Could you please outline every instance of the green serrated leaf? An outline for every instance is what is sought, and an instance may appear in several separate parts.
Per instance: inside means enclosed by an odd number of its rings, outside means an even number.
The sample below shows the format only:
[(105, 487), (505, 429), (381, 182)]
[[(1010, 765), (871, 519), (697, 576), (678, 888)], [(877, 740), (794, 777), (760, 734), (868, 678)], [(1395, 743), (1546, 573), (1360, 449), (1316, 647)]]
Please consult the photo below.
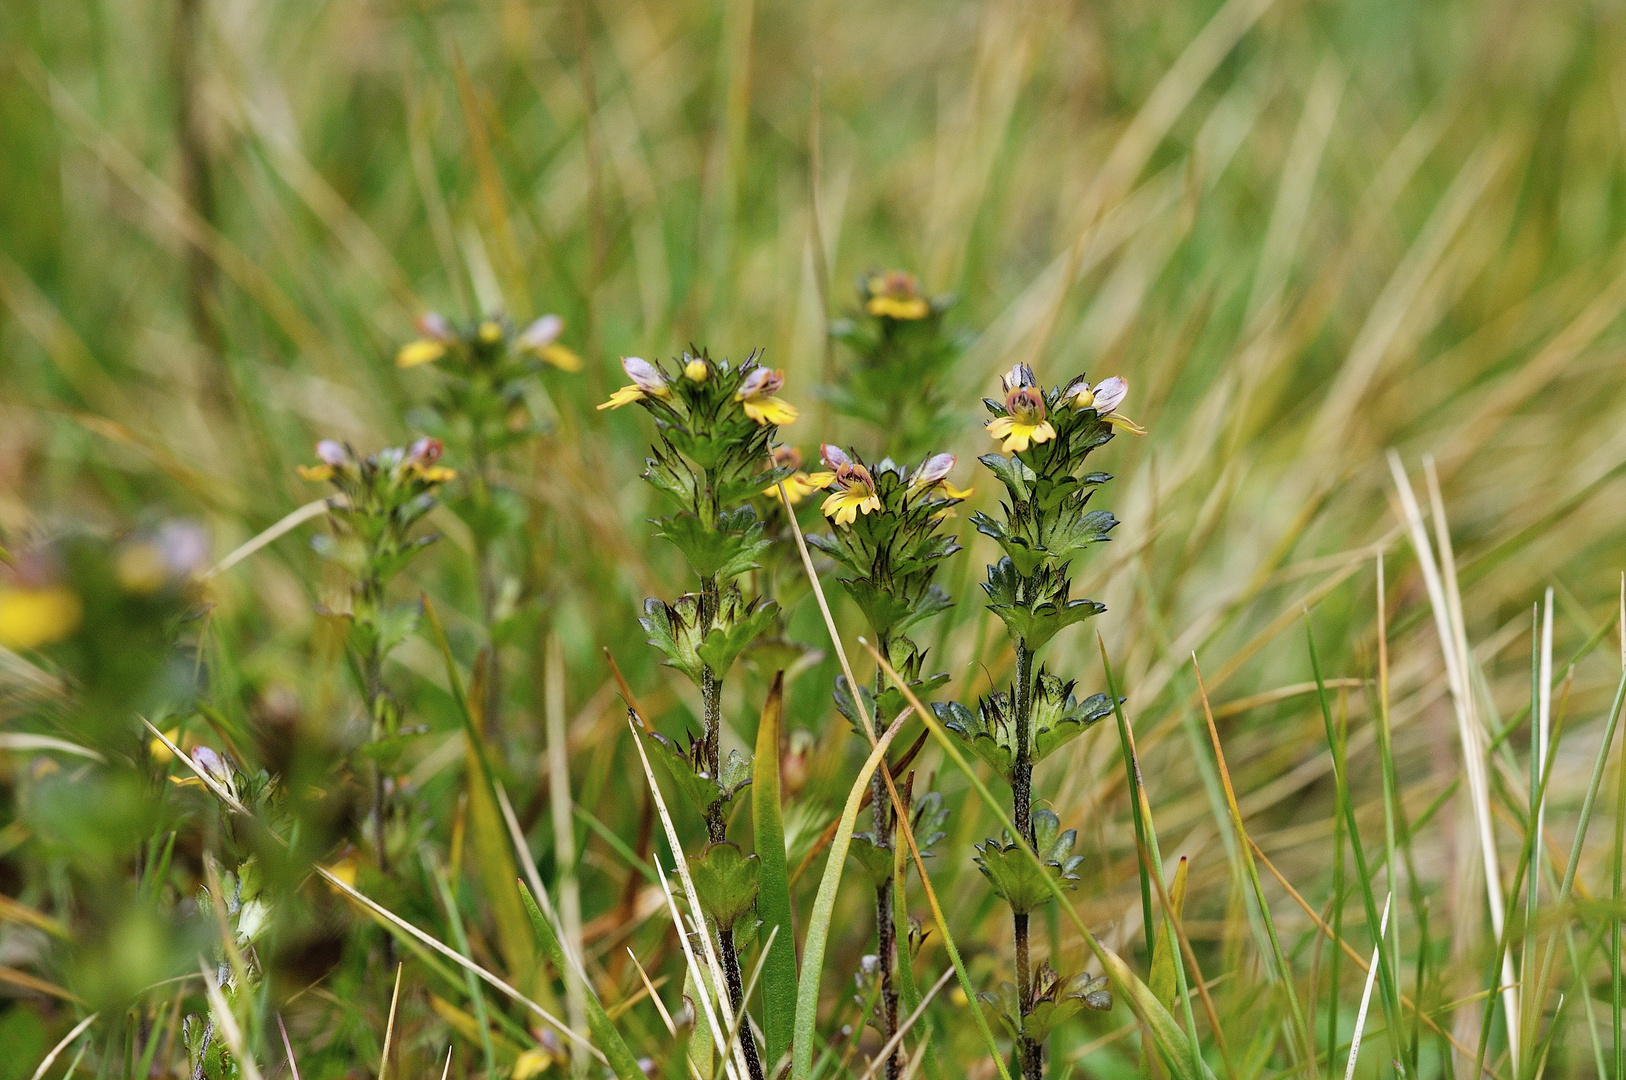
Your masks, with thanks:
[(756, 855), (745, 856), (733, 842), (724, 841), (709, 845), (701, 855), (688, 861), (691, 876), (705, 912), (718, 926), (732, 929), (755, 907), (759, 889), (760, 861)]
[(1003, 842), (991, 839), (977, 846), (976, 862), (999, 896), (1018, 914), (1029, 913), (1052, 900), (1050, 877), (1067, 889), (1075, 888), (1079, 879), (1075, 869), (1083, 862), (1083, 857), (1070, 854), (1076, 838), (1076, 830), (1061, 830), (1057, 816), (1046, 808), (1033, 812), (1034, 851), (1044, 865), (1043, 873), (1021, 848), (1019, 841), (1006, 834)]

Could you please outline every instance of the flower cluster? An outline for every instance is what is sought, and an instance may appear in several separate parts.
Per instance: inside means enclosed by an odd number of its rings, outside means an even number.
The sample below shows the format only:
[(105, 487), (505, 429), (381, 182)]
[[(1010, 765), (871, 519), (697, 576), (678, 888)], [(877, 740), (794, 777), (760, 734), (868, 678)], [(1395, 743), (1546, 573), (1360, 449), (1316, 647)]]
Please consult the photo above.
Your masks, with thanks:
[(438, 377), (436, 393), (427, 407), (412, 410), (409, 418), (416, 428), (446, 442), (448, 455), (464, 467), (463, 482), (447, 493), (445, 506), (468, 527), (473, 543), (483, 623), (486, 634), (484, 696), (481, 709), (488, 734), (500, 731), (503, 694), (501, 646), (512, 641), (541, 614), (537, 601), (546, 583), (538, 580), (526, 500), (501, 483), (503, 459), (545, 433), (549, 404), (540, 373), (549, 369), (578, 372), (583, 361), (560, 340), (565, 326), (559, 315), (544, 315), (520, 329), (499, 313), (459, 325), (432, 311), (418, 320), (420, 338), (405, 345), (396, 356), (402, 368), (432, 366)]
[(1017, 979), (985, 997), (1014, 1036), (1025, 1080), (1043, 1076), (1043, 1043), (1055, 1025), (1080, 1010), (1111, 1008), (1103, 982), (1084, 975), (1059, 977), (1045, 965), (1034, 974), (1029, 955), (1028, 916), (1054, 898), (1053, 886), (1073, 888), (1082, 857), (1071, 853), (1077, 836), (1052, 811), (1032, 809), (1033, 766), (1109, 714), (1113, 703), (1102, 693), (1077, 701), (1072, 682), (1034, 668), (1035, 653), (1063, 628), (1105, 611), (1099, 602), (1072, 598), (1070, 568), (1089, 546), (1106, 540), (1117, 522), (1110, 512), (1088, 508), (1095, 489), (1112, 478), (1106, 473), (1084, 471), (1088, 455), (1122, 431), (1145, 432), (1117, 411), (1127, 395), (1127, 382), (1115, 376), (1092, 386), (1082, 374), (1061, 386), (1043, 389), (1028, 366), (1019, 363), (1001, 379), (1003, 401), (984, 400), (993, 417), (985, 426), (1002, 451), (979, 459), (1005, 487), (1002, 521), (978, 512), (971, 523), (1001, 546), (1003, 557), (988, 569), (989, 608), (1004, 621), (1016, 655), (1013, 686), (984, 696), (975, 712), (958, 702), (934, 703), (934, 714), (1011, 785), (1016, 835), (979, 845), (978, 865), (1013, 913)]
[(360, 662), (375, 734), (395, 734), (400, 712), (383, 689), (379, 670), (385, 657), (416, 625), (417, 606), (393, 607), (386, 603), (385, 591), (390, 580), (437, 538), (436, 533), (417, 535), (414, 528), (434, 506), (440, 486), (456, 478), (455, 471), (438, 463), (444, 447), (438, 439), (420, 438), (408, 446), (387, 448), (365, 457), (335, 440), (323, 440), (316, 445), (317, 465), (299, 467), (300, 476), (313, 482), (328, 482), (336, 491), (327, 501), (332, 533), (316, 535), (312, 545), (323, 558), (342, 568), (353, 579), (346, 598), (328, 610), (349, 618), (352, 646)]
[(833, 558), (843, 575), (838, 579), (865, 616), (884, 654), (892, 658), (893, 649), (901, 646), (896, 662), (901, 669), (916, 650), (905, 634), (909, 627), (949, 607), (951, 599), (932, 581), (941, 563), (961, 547), (941, 526), (948, 512), (966, 497), (947, 480), (956, 458), (946, 453), (931, 455), (912, 471), (885, 458), (872, 468), (855, 455), (828, 444), (820, 448), (827, 471), (809, 476), (810, 485), (830, 490), (821, 509), (834, 525), (831, 533), (810, 535), (809, 542)]
[(951, 296), (926, 297), (913, 275), (895, 270), (862, 275), (856, 285), (861, 312), (832, 322), (830, 335), (854, 356), (829, 398), (837, 412), (865, 421), (877, 429), (888, 452), (909, 460), (943, 441), (957, 422), (944, 407), (953, 366), (965, 348), (965, 337), (947, 332), (943, 319), (956, 300)]

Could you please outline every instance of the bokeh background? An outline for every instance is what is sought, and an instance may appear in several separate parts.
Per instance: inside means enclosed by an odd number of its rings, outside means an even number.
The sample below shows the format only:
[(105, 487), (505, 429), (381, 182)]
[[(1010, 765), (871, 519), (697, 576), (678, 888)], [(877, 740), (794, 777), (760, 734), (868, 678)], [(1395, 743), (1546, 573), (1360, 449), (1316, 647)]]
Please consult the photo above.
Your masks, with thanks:
[[(548, 373), (533, 403), (553, 428), (505, 477), (525, 498), (536, 604), (502, 655), (509, 681), (501, 764), (545, 872), (553, 843), (543, 736), (545, 642), (558, 642), (573, 761), (588, 951), (612, 1001), (637, 988), (623, 945), (677, 973), (670, 928), (607, 837), (648, 845), (648, 809), (605, 648), (664, 730), (680, 731), (695, 702), (641, 641), (641, 599), (687, 588), (675, 552), (649, 539), (655, 494), (636, 479), (649, 430), (637, 411), (596, 412), (627, 354), (668, 358), (692, 342), (736, 358), (763, 348), (803, 413), (788, 441), (874, 444), (878, 434), (832, 414), (819, 395), (849, 359), (825, 337), (829, 319), (853, 309), (853, 276), (894, 265), (961, 299), (950, 320), (970, 338), (957, 372), (959, 481), (991, 506), (978, 402), (1019, 359), (1048, 379), (1124, 374), (1145, 439), (1118, 438), (1102, 456), (1118, 478), (1099, 497), (1124, 522), (1079, 576), (1109, 614), (1057, 640), (1048, 662), (1100, 690), (1099, 630), (1126, 692), (1165, 855), (1192, 860), (1186, 923), (1251, 1076), (1286, 1066), (1259, 1042), (1281, 1009), (1255, 941), (1193, 676), (1200, 663), (1250, 834), (1313, 908), (1329, 917), (1342, 894), (1356, 950), (1370, 949), (1356, 896), (1335, 882), (1333, 784), (1303, 629), (1306, 605), (1348, 735), (1356, 807), (1371, 851), (1384, 825), (1374, 740), (1378, 553), (1383, 552), (1396, 764), (1413, 857), (1395, 884), (1408, 991), (1469, 1045), (1488, 951), (1480, 857), (1435, 616), (1384, 451), (1396, 448), (1429, 520), (1451, 543), (1476, 715), (1492, 740), (1529, 700), (1530, 606), (1553, 589), (1559, 708), (1566, 718), (1547, 808), (1554, 877), (1562, 873), (1616, 678), (1625, 458), (1626, 11), (1598, 2), (870, 3), (568, 1), (275, 3), (9, 0), (0, 10), (0, 539), (9, 549), (72, 527), (117, 532), (180, 516), (205, 524), (216, 559), (321, 493), (294, 473), (323, 436), (371, 449), (408, 440), (432, 380), (392, 362), (420, 312), (561, 314), (585, 370)], [(208, 705), (257, 739), (260, 764), (318, 755), (355, 712), (320, 599), (333, 586), (300, 528), (209, 583), (208, 617), (190, 629)], [(1136, 858), (1116, 737), (1103, 726), (1042, 774), (1043, 793), (1089, 854), (1077, 904), (1109, 944), (1138, 955)], [(376, 931), (335, 907), (302, 956), (319, 988), (288, 1008), (306, 1077), (371, 1069), (390, 996)], [(1593, 1076), (1610, 1051), (1608, 914), (1615, 765), (1576, 878), (1592, 913), (1575, 923), (1548, 1070)], [(813, 733), (810, 779), (789, 813), (805, 845), (830, 817), (863, 754), (829, 704), (835, 663), (810, 597), (797, 593), (789, 633), (812, 649), (791, 678), (789, 725)], [(1, 750), (0, 891), (76, 920), (76, 818), (45, 844), (34, 754)], [(411, 641), (388, 675), (426, 733), (414, 761), (428, 841), (445, 849), (459, 797), (457, 726), (433, 646)], [(1001, 976), (1003, 931), (968, 847), (992, 828), (934, 747), (922, 759), (956, 810), (935, 882), (980, 978)], [(960, 602), (924, 638), (962, 700), (983, 692), (1011, 658), (975, 587), (993, 547), (960, 520), (967, 548), (941, 577)], [(466, 661), (480, 642), (468, 538), (443, 514), (446, 539), (413, 568)], [(0, 1046), (0, 1077), (23, 1077), (75, 1020), (61, 1000), (0, 984)], [(1351, 963), (1334, 986), (1310, 917), (1266, 877), (1303, 994), (1339, 1000), (1347, 1040), (1361, 984)], [(1140, 1037), (1123, 1008), (1057, 1036), (1054, 1054), (1103, 1076), (1135, 1073)], [(1518, 858), (1528, 739), (1522, 726), (1490, 753), (1504, 876)], [(92, 943), (47, 941), (0, 926), (0, 965), (62, 981)], [(421, 989), (403, 1000), (404, 1060), (422, 1073), (454, 1038)], [(824, 975), (834, 1017), (871, 930), (855, 889)], [(749, 746), (765, 682), (735, 678), (728, 720)], [(945, 995), (943, 1021), (971, 1076), (990, 1074)], [(625, 1014), (643, 1049), (657, 1055), (665, 1034), (646, 1001)], [(434, 896), (393, 898), (444, 937)], [(1046, 930), (1059, 953), (1082, 963), (1084, 948), (1060, 922)], [(1430, 1075), (1450, 1067), (1442, 1039), (1423, 1032)], [(126, 943), (96, 956), (169, 970)], [(471, 933), (483, 934), (478, 885), (468, 885)], [(1378, 1037), (1364, 1067), (1387, 1072)]]

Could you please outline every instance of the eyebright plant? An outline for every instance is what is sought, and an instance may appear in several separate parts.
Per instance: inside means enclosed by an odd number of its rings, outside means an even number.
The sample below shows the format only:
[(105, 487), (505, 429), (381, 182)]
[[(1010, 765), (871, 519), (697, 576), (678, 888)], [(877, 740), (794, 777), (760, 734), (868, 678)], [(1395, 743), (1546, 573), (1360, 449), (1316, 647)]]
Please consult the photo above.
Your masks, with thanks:
[[(827, 471), (810, 477), (809, 483), (829, 490), (821, 509), (832, 525), (831, 533), (810, 535), (809, 542), (834, 560), (841, 585), (865, 616), (878, 649), (918, 696), (926, 694), (948, 681), (946, 672), (921, 678), (925, 653), (907, 634), (912, 627), (951, 606), (949, 595), (932, 581), (942, 563), (961, 549), (952, 534), (943, 530), (942, 524), (964, 495), (947, 482), (956, 459), (948, 453), (932, 454), (911, 471), (886, 458), (871, 468), (855, 454), (827, 444), (821, 448)], [(882, 769), (890, 767), (883, 763), (870, 780), (874, 830), (854, 835), (850, 853), (871, 872), (876, 890), (877, 952), (873, 966), (878, 996), (875, 1014), (882, 1037), (889, 1040), (899, 1027), (899, 982), (908, 983), (906, 998), (915, 998), (910, 977), (912, 955), (896, 933), (895, 906), (904, 911), (904, 897), (893, 895), (905, 879), (903, 864), (893, 865), (902, 848), (894, 841), (899, 824)], [(873, 688), (849, 686), (844, 675), (837, 678), (836, 699), (839, 711), (859, 730), (865, 714), (879, 731), (907, 707), (901, 690), (887, 685), (884, 669), (877, 668)], [(931, 808), (932, 820), (923, 824), (928, 835), (940, 819), (936, 797), (928, 793), (917, 805)], [(889, 1080), (901, 1074), (902, 1049), (895, 1049), (885, 1064)], [(911, 784), (901, 784), (900, 799)]]
[[(736, 930), (748, 930), (757, 892), (758, 861), (727, 840), (727, 821), (735, 799), (751, 781), (752, 763), (733, 750), (724, 761), (720, 747), (723, 683), (740, 654), (777, 622), (778, 604), (743, 592), (739, 579), (758, 566), (771, 542), (750, 500), (795, 471), (784, 458), (772, 454), (778, 427), (794, 422), (798, 411), (779, 396), (784, 374), (761, 364), (756, 353), (737, 365), (702, 352), (686, 354), (670, 368), (631, 356), (622, 361), (630, 383), (615, 392), (601, 410), (637, 404), (654, 418), (657, 436), (642, 476), (674, 503), (674, 512), (651, 520), (658, 534), (681, 550), (699, 586), (670, 602), (648, 598), (641, 621), (655, 646), (700, 689), (703, 731), (684, 745), (652, 731), (648, 733), (676, 786), (706, 822), (706, 848), (689, 862), (706, 917), (714, 927), (732, 1009), (739, 1015), (744, 997)], [(742, 1045), (753, 1080), (762, 1080), (763, 1069), (753, 1037), (742, 1031)]]
[(852, 359), (828, 394), (835, 411), (874, 426), (885, 452), (901, 460), (912, 460), (944, 442), (961, 420), (948, 411), (945, 391), (950, 387), (953, 370), (967, 343), (967, 336), (950, 332), (945, 325), (946, 316), (957, 300), (953, 295), (924, 296), (917, 278), (905, 271), (893, 270), (862, 275), (856, 283), (860, 311), (831, 323), (830, 336), (850, 352)]
[(1016, 979), (981, 997), (995, 1008), (1014, 1041), (1024, 1080), (1040, 1080), (1044, 1071), (1044, 1043), (1055, 1027), (1083, 1009), (1108, 1009), (1112, 1002), (1102, 977), (1056, 974), (1046, 962), (1035, 971), (1030, 957), (1029, 918), (1053, 899), (1050, 887), (1020, 844), (1030, 847), (1049, 875), (1064, 888), (1075, 888), (1082, 856), (1073, 854), (1076, 832), (1062, 829), (1054, 811), (1032, 806), (1033, 766), (1112, 712), (1112, 702), (1102, 693), (1078, 701), (1073, 684), (1034, 666), (1037, 651), (1064, 628), (1103, 612), (1103, 604), (1071, 596), (1070, 567), (1090, 545), (1104, 541), (1118, 522), (1109, 511), (1088, 508), (1094, 489), (1112, 478), (1104, 472), (1084, 472), (1088, 455), (1123, 430), (1143, 435), (1143, 430), (1117, 412), (1127, 393), (1127, 382), (1116, 376), (1092, 387), (1082, 375), (1059, 387), (1041, 389), (1028, 365), (1018, 364), (1002, 378), (1003, 401), (984, 399), (993, 417), (985, 427), (1003, 451), (979, 459), (1005, 487), (1002, 521), (977, 512), (971, 522), (1000, 545), (1004, 556), (987, 570), (988, 607), (1005, 622), (1015, 653), (1014, 682), (1008, 690), (989, 692), (974, 711), (957, 701), (932, 705), (935, 715), (1010, 785), (1015, 835), (978, 844), (977, 864), (1012, 912)]
[(557, 315), (547, 314), (518, 329), (504, 315), (494, 314), (459, 325), (431, 311), (418, 319), (420, 338), (400, 348), (395, 361), (402, 368), (431, 367), (438, 376), (438, 389), (427, 407), (413, 410), (409, 418), (418, 429), (443, 441), (449, 458), (466, 467), (460, 483), (445, 497), (446, 506), (468, 526), (474, 545), (482, 620), (487, 636), (483, 701), (479, 702), (486, 732), (495, 733), (500, 727), (503, 683), (499, 652), (504, 644), (516, 640), (532, 615), (543, 586), (537, 579), (525, 499), (501, 481), (503, 461), (546, 434), (549, 428), (536, 405), (551, 409), (541, 377), (545, 370), (576, 372), (583, 366), (580, 357), (561, 342), (565, 322)]
[(434, 506), (439, 488), (457, 477), (455, 471), (438, 463), (443, 447), (438, 439), (422, 438), (405, 447), (393, 447), (362, 457), (347, 445), (328, 439), (316, 444), (317, 465), (298, 467), (306, 480), (329, 483), (335, 491), (327, 500), (330, 531), (312, 538), (316, 553), (349, 576), (349, 588), (336, 604), (325, 605), (324, 613), (344, 618), (348, 622), (347, 654), (370, 723), (370, 755), (374, 784), (372, 817), (374, 852), (380, 869), (387, 874), (391, 864), (387, 831), (389, 812), (386, 776), (400, 745), (402, 710), (384, 683), (382, 672), (386, 657), (414, 630), (421, 612), (419, 603), (392, 603), (387, 596), (388, 583), (439, 536), (416, 528)]

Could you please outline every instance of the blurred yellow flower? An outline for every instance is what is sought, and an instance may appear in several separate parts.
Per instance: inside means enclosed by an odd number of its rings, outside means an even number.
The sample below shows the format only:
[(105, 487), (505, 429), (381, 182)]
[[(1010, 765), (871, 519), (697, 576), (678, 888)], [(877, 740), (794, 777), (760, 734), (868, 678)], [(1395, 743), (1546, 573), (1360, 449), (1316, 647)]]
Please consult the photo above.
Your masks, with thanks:
[(0, 646), (14, 650), (36, 649), (60, 641), (68, 636), (79, 626), (83, 613), (83, 605), (78, 595), (66, 587), (51, 586), (42, 588), (14, 588), (0, 590)]
[(868, 283), (869, 298), (865, 307), (870, 315), (904, 321), (924, 319), (930, 312), (930, 304), (919, 292), (918, 282), (912, 275), (901, 271), (892, 271), (872, 278)]
[(510, 1074), (510, 1080), (530, 1080), (544, 1072), (553, 1064), (553, 1058), (541, 1050), (533, 1048), (522, 1052), (517, 1059)]
[(154, 543), (141, 541), (127, 544), (118, 551), (115, 561), (115, 576), (120, 586), (130, 593), (149, 594), (161, 589), (167, 578), (168, 572), (162, 550)]
[(400, 349), (396, 357), (396, 365), (401, 368), (408, 368), (434, 362), (443, 357), (447, 351), (447, 345), (443, 342), (426, 339), (422, 339), (411, 342)]

